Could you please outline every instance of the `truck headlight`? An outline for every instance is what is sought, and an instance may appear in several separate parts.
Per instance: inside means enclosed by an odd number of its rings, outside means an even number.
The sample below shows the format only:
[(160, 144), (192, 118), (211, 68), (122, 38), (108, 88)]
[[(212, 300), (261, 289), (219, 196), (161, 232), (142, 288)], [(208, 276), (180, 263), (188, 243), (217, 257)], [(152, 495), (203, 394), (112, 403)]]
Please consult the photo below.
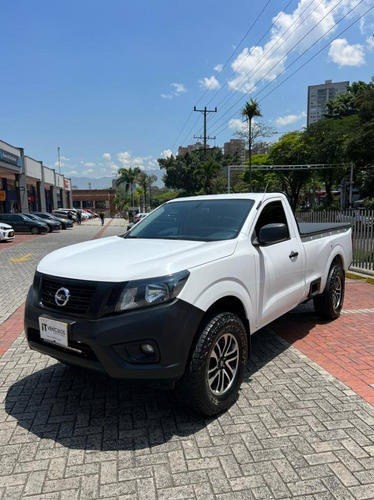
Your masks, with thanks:
[(177, 296), (187, 281), (189, 275), (189, 271), (182, 271), (171, 275), (143, 280), (130, 281), (124, 287), (115, 306), (117, 312), (131, 309), (145, 307), (157, 304), (169, 302)]

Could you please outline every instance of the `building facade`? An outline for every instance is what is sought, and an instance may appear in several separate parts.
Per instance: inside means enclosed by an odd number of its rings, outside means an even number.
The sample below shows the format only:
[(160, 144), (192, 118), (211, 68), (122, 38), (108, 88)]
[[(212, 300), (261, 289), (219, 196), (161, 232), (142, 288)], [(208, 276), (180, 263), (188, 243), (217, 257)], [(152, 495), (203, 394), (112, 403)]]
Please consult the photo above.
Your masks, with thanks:
[(5, 142), (0, 140), (0, 213), (28, 213), (34, 211), (50, 211), (57, 208), (72, 206), (71, 184), (71, 180), (63, 177), (65, 176), (56, 173), (54, 169), (44, 166), (42, 162), (33, 159), (25, 154), (22, 148), (15, 147)]
[[(198, 142), (192, 145), (188, 145), (187, 147), (179, 146), (178, 151), (178, 155), (184, 156), (186, 154), (196, 150), (202, 150), (204, 149), (204, 145), (202, 143)], [(208, 149), (210, 148), (209, 144), (207, 144), (206, 147)]]
[(326, 80), (324, 84), (308, 86), (308, 95), (307, 118), (307, 125), (317, 122), (323, 118), (326, 111), (326, 103), (330, 100), (341, 94), (346, 92), (349, 81), (339, 82), (334, 83), (330, 80)]
[(114, 201), (116, 194), (114, 189), (108, 188), (110, 189), (86, 189), (88, 190), (73, 189), (72, 193), (73, 201), (72, 208), (90, 209), (98, 213), (100, 212), (104, 212), (105, 217), (113, 217), (117, 210)]
[(238, 159), (242, 165), (246, 161), (244, 160), (248, 157), (248, 153), (246, 153), (245, 146), (245, 140), (241, 139), (230, 139), (230, 141), (225, 143), (224, 144), (224, 154), (236, 154), (238, 155)]

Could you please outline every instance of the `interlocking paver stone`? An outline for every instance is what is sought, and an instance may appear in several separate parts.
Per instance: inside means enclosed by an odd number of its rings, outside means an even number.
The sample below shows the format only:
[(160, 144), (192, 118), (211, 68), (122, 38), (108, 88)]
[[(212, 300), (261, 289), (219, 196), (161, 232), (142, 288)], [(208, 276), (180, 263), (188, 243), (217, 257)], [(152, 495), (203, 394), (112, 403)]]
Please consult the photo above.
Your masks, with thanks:
[[(344, 376), (341, 381), (310, 358), (309, 342), (320, 342), (321, 363), (328, 359), (336, 365), (338, 355), (349, 364), (350, 375), (367, 379), (374, 368), (371, 356), (374, 351), (374, 343), (354, 366), (350, 359), (350, 345), (363, 330), (367, 342), (374, 317), (369, 301), (374, 301), (374, 287), (363, 283), (347, 284), (347, 310), (338, 321), (331, 324), (319, 323), (308, 305), (301, 307), (252, 337), (253, 352), (238, 401), (230, 410), (214, 419), (204, 419), (186, 409), (174, 391), (156, 391), (142, 384), (112, 379), (82, 370), (68, 368), (54, 360), (29, 350), (22, 334), (22, 306), (37, 263), (48, 252), (63, 245), (121, 233), (124, 228), (123, 220), (113, 220), (102, 234), (99, 222), (91, 221), (71, 230), (28, 240), (0, 251), (0, 265), (3, 279), (0, 294), (0, 338), (9, 339), (0, 360), (0, 499), (68, 500), (217, 499), (285, 499), (316, 500), (339, 499), (374, 500), (374, 408), (354, 391)], [(344, 343), (332, 346), (329, 354), (327, 342), (333, 329), (336, 338), (339, 327), (344, 332)], [(294, 348), (280, 336), (285, 328), (298, 334)], [(30, 260), (16, 263), (9, 259), (31, 253)], [(350, 297), (350, 291), (360, 297), (356, 305)], [(306, 327), (311, 329), (308, 335), (303, 334)]]

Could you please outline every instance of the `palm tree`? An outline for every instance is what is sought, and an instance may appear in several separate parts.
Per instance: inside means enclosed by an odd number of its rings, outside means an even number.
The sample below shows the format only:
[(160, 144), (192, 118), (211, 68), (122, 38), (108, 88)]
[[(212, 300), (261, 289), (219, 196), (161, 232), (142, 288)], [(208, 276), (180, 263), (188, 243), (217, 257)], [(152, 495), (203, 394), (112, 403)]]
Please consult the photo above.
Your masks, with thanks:
[(246, 102), (244, 107), (241, 112), (241, 115), (247, 118), (248, 122), (248, 128), (249, 150), (249, 165), (250, 187), (250, 191), (252, 191), (252, 156), (251, 152), (252, 146), (252, 120), (254, 116), (261, 117), (262, 115), (259, 106), (258, 102), (251, 98), (249, 102)]
[(134, 182), (137, 176), (141, 173), (141, 169), (139, 167), (131, 168), (125, 169), (127, 168), (118, 168), (119, 177), (116, 181), (116, 186), (120, 186), (121, 184), (125, 184), (126, 191), (130, 190), (130, 194), (132, 199), (132, 203), (134, 206), (134, 194), (133, 192)]

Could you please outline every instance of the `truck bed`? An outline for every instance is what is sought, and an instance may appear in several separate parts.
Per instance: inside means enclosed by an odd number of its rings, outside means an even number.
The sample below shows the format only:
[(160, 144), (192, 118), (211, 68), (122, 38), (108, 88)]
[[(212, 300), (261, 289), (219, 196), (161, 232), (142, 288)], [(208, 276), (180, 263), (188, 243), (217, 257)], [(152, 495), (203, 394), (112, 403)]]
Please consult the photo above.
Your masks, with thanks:
[(298, 226), (300, 235), (302, 241), (308, 241), (330, 235), (333, 233), (342, 233), (347, 231), (351, 228), (351, 224), (347, 223), (310, 223), (298, 222)]

